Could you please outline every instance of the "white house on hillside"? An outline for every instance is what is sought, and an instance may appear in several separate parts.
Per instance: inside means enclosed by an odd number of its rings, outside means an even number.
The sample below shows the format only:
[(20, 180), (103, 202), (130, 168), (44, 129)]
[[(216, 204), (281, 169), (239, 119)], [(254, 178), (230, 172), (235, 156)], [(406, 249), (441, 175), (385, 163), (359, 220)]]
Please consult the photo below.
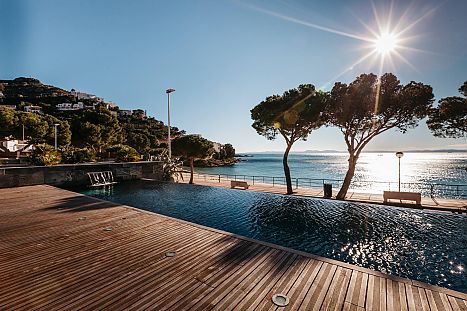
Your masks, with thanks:
[(23, 153), (28, 154), (34, 150), (34, 145), (27, 143), (27, 141), (19, 140), (11, 140), (5, 139), (7, 140), (0, 141), (0, 157), (6, 157), (8, 158), (13, 157), (20, 158), (22, 152)]
[(25, 106), (24, 109), (25, 112), (37, 113), (41, 113), (42, 111), (42, 110), (40, 106), (34, 106), (30, 105), (32, 106)]
[(79, 100), (95, 99), (96, 100), (99, 102), (103, 102), (105, 100), (102, 98), (98, 97), (95, 95), (82, 92), (79, 92), (74, 89), (71, 89), (70, 93), (74, 96)]
[(56, 108), (60, 111), (68, 111), (79, 110), (84, 109), (84, 105), (83, 102), (80, 102), (76, 103), (65, 103), (57, 104)]

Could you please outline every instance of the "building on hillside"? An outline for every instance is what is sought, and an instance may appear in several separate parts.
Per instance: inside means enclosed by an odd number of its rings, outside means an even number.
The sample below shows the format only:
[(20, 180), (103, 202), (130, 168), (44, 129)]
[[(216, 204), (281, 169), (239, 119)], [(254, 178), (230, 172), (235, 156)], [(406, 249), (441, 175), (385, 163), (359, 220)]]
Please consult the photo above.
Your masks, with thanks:
[(9, 109), (15, 110), (17, 109), (16, 105), (5, 105), (1, 104), (0, 107), (6, 108)]
[(130, 117), (133, 113), (133, 111), (131, 110), (119, 110), (118, 113), (119, 116), (126, 116), (130, 115)]
[(76, 103), (65, 103), (57, 104), (56, 106), (57, 110), (62, 111), (71, 111), (84, 109), (84, 105), (83, 102), (80, 102)]
[(110, 109), (117, 108), (117, 105), (115, 103), (111, 102), (108, 102), (104, 103), (104, 104), (107, 109)]
[(34, 145), (30, 144), (26, 141), (20, 140), (5, 139), (5, 140), (0, 141), (0, 157), (5, 158), (12, 158), (14, 157), (19, 158), (21, 155), (26, 156), (34, 150)]
[(3, 93), (3, 92), (0, 91), (0, 103), (3, 103), (4, 97), (5, 97)]
[(132, 115), (139, 119), (144, 120), (142, 119), (147, 119), (147, 115), (145, 110), (139, 109), (137, 109), (132, 111)]
[(24, 109), (25, 112), (38, 113), (42, 113), (42, 108), (39, 106), (35, 106), (31, 105), (29, 106), (25, 106)]
[(76, 97), (79, 100), (95, 100), (99, 102), (103, 102), (104, 100), (104, 98), (98, 97), (95, 95), (83, 92), (76, 91), (75, 89), (71, 89), (70, 94), (71, 92), (71, 95)]

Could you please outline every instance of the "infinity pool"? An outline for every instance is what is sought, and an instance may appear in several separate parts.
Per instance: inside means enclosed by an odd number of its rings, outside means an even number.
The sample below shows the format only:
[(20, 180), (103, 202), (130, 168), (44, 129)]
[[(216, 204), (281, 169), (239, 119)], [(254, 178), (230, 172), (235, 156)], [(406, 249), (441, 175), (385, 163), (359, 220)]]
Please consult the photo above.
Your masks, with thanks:
[(184, 184), (157, 183), (146, 181), (132, 181), (117, 184), (108, 189), (86, 189), (79, 192), (95, 197), (132, 206), (245, 236), (326, 257), (391, 274), (418, 280), (467, 293), (467, 215), (390, 207), (375, 205), (296, 197)]

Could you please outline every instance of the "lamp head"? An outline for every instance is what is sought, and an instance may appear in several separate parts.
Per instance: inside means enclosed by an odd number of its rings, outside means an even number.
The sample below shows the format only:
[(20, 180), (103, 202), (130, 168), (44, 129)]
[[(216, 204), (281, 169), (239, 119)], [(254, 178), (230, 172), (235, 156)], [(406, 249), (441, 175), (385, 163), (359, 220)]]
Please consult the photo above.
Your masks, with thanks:
[(396, 152), (396, 156), (399, 158), (402, 158), (404, 154), (403, 152)]
[(166, 90), (166, 93), (169, 94), (176, 91), (175, 90), (175, 89), (170, 88)]

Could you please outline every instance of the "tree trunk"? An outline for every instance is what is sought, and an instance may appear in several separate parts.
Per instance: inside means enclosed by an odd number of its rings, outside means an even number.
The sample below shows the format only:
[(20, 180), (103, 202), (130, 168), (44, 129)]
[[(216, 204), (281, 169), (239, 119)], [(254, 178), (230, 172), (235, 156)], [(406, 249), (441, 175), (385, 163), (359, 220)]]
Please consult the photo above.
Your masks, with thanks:
[(290, 170), (288, 164), (288, 157), (292, 144), (288, 144), (283, 156), (283, 164), (286, 182), (287, 188), (287, 194), (292, 194), (293, 192), (291, 179)]
[(345, 199), (348, 190), (353, 177), (355, 172), (356, 165), (358, 158), (359, 157), (352, 154), (349, 157), (348, 161), (349, 163), (348, 170), (345, 177), (343, 184), (336, 197), (336, 199), (343, 200)]
[(193, 180), (194, 166), (194, 158), (190, 158), (190, 177), (189, 184), (193, 184)]

